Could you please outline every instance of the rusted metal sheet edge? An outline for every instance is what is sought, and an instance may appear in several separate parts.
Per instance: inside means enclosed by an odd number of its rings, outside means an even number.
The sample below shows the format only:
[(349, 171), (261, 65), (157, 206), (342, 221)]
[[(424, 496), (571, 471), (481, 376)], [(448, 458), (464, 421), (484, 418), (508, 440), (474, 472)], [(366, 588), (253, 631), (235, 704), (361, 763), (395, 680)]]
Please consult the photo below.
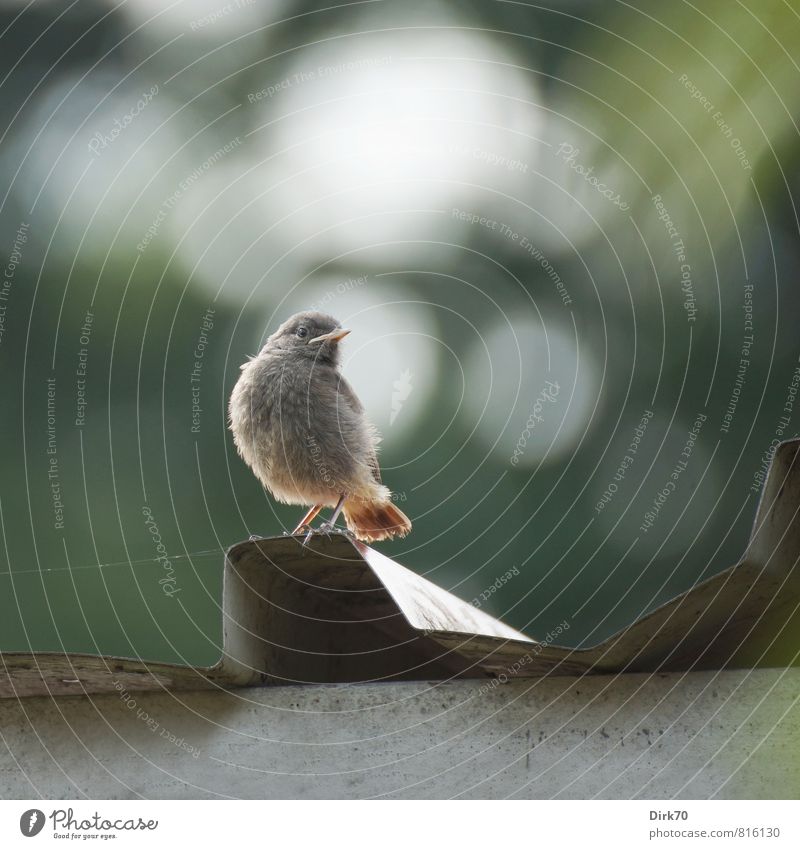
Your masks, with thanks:
[(116, 691), (122, 693), (147, 690), (168, 689), (204, 689), (214, 686), (211, 676), (212, 670), (200, 670), (175, 664), (151, 663), (124, 658), (73, 653), (23, 652), (11, 652), (0, 655), (0, 698), (16, 698), (39, 695), (63, 696)]
[[(779, 444), (773, 454), (745, 555), (739, 563), (692, 587), (598, 645), (578, 650), (537, 641), (486, 614), (373, 549), (337, 534), (313, 539), (312, 545), (303, 548), (296, 537), (280, 537), (237, 543), (226, 552), (223, 586), (223, 642), (220, 660), (214, 666), (197, 668), (125, 658), (77, 654), (11, 652), (0, 655), (0, 697), (55, 696), (161, 689), (204, 689), (312, 679), (272, 674), (267, 658), (293, 653), (276, 642), (271, 630), (276, 614), (310, 620), (288, 590), (294, 582), (316, 598), (334, 597), (336, 610), (352, 608), (354, 618), (340, 620), (345, 625), (357, 621), (397, 638), (404, 628), (414, 652), (436, 664), (430, 646), (438, 646), (449, 658), (440, 668), (450, 670), (457, 655), (461, 676), (532, 676), (712, 668), (735, 665), (739, 649), (763, 626), (777, 627), (800, 609), (800, 585), (796, 570), (800, 548), (800, 465), (797, 461), (800, 439)], [(344, 628), (338, 621), (330, 621), (331, 635)], [(333, 666), (342, 658), (333, 651), (329, 660)]]

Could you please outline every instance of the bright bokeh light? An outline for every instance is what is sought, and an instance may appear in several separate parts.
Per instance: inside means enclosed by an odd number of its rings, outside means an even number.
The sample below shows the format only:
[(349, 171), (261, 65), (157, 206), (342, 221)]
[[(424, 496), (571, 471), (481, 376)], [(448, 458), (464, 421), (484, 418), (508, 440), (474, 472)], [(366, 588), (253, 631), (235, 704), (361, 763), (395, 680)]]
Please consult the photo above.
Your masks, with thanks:
[(37, 209), (50, 220), (50, 231), (39, 228), (31, 234), (34, 241), (45, 240), (56, 255), (73, 256), (77, 245), (83, 241), (83, 249), (104, 255), (116, 238), (115, 249), (128, 255), (152, 219), (149, 205), (158, 206), (181, 168), (182, 160), (167, 162), (169, 154), (180, 147), (180, 126), (170, 118), (178, 107), (167, 92), (149, 85), (123, 84), (104, 73), (85, 78), (65, 74), (47, 88), (11, 134), (0, 163), (16, 162), (18, 169), (10, 192), (24, 210)]
[(250, 33), (257, 28), (280, 18), (287, 4), (282, 0), (270, 0), (269, 4), (248, 0), (179, 0), (128, 0), (123, 7), (125, 13), (135, 25), (146, 25), (150, 30), (165, 34), (185, 33), (213, 44)]
[[(346, 249), (369, 242), (401, 240), (415, 227), (413, 214), (404, 220), (378, 215), (384, 211), (430, 209), (448, 212), (454, 206), (479, 203), (484, 215), (516, 193), (521, 181), (534, 169), (542, 120), (533, 79), (493, 57), (491, 43), (479, 37), (442, 32), (410, 39), (372, 38), (367, 50), (351, 38), (347, 43), (306, 49), (281, 79), (266, 79), (254, 118), (255, 136), (271, 159), (272, 183), (285, 182), (271, 195), (280, 207), (289, 210), (312, 204), (289, 223), (296, 240), (326, 230), (332, 222), (358, 216), (358, 222), (322, 237), (319, 250)], [(401, 254), (406, 248), (394, 247), (393, 255)]]
[(590, 349), (582, 349), (572, 327), (565, 323), (550, 322), (545, 326), (533, 319), (515, 319), (495, 324), (473, 343), (465, 362), (471, 389), (465, 398), (469, 418), (477, 427), (476, 434), (487, 450), (492, 451), (500, 460), (509, 463), (517, 450), (516, 460), (512, 465), (521, 468), (534, 468), (546, 457), (548, 462), (560, 459), (575, 448), (587, 427), (597, 400), (601, 376)]

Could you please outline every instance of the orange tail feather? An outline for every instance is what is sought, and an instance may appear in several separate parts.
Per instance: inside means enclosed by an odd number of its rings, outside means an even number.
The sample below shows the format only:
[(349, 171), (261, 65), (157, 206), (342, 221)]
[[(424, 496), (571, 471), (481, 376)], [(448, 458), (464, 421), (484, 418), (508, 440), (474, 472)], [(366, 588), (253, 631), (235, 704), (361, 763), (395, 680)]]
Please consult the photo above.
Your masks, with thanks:
[(405, 514), (391, 502), (372, 502), (356, 500), (352, 501), (347, 500), (344, 505), (343, 512), (348, 527), (358, 539), (367, 543), (406, 536), (412, 529), (412, 523)]

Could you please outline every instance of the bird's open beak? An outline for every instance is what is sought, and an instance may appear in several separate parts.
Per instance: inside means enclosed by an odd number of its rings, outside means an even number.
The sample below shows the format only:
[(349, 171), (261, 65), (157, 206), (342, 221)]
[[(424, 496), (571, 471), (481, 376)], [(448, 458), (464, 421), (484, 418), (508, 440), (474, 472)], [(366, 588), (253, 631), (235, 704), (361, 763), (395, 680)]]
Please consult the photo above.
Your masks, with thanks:
[(320, 343), (328, 341), (333, 342), (338, 342), (350, 333), (351, 331), (347, 329), (338, 329), (326, 334), (322, 335), (309, 340), (308, 344), (316, 343)]

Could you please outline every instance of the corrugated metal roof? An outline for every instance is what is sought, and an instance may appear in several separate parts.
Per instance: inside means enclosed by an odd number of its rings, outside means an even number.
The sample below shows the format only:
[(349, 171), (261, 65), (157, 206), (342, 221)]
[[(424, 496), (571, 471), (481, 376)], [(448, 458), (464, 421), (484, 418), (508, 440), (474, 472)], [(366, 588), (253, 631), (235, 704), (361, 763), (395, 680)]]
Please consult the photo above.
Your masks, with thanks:
[(747, 549), (739, 563), (688, 590), (597, 646), (579, 650), (539, 642), (499, 621), (374, 550), (341, 534), (313, 537), (308, 547), (301, 546), (302, 537), (279, 537), (237, 543), (226, 553), (223, 584), (223, 642), (221, 659), (211, 667), (196, 668), (102, 656), (48, 653), (8, 653), (1, 655), (0, 697), (12, 697), (167, 689), (201, 689), (238, 686), (437, 679), (456, 677), (511, 677), (720, 668), (786, 661), (766, 651), (780, 632), (797, 634), (800, 587), (797, 564), (800, 553), (800, 470), (797, 461), (800, 440), (782, 443), (775, 452)]

